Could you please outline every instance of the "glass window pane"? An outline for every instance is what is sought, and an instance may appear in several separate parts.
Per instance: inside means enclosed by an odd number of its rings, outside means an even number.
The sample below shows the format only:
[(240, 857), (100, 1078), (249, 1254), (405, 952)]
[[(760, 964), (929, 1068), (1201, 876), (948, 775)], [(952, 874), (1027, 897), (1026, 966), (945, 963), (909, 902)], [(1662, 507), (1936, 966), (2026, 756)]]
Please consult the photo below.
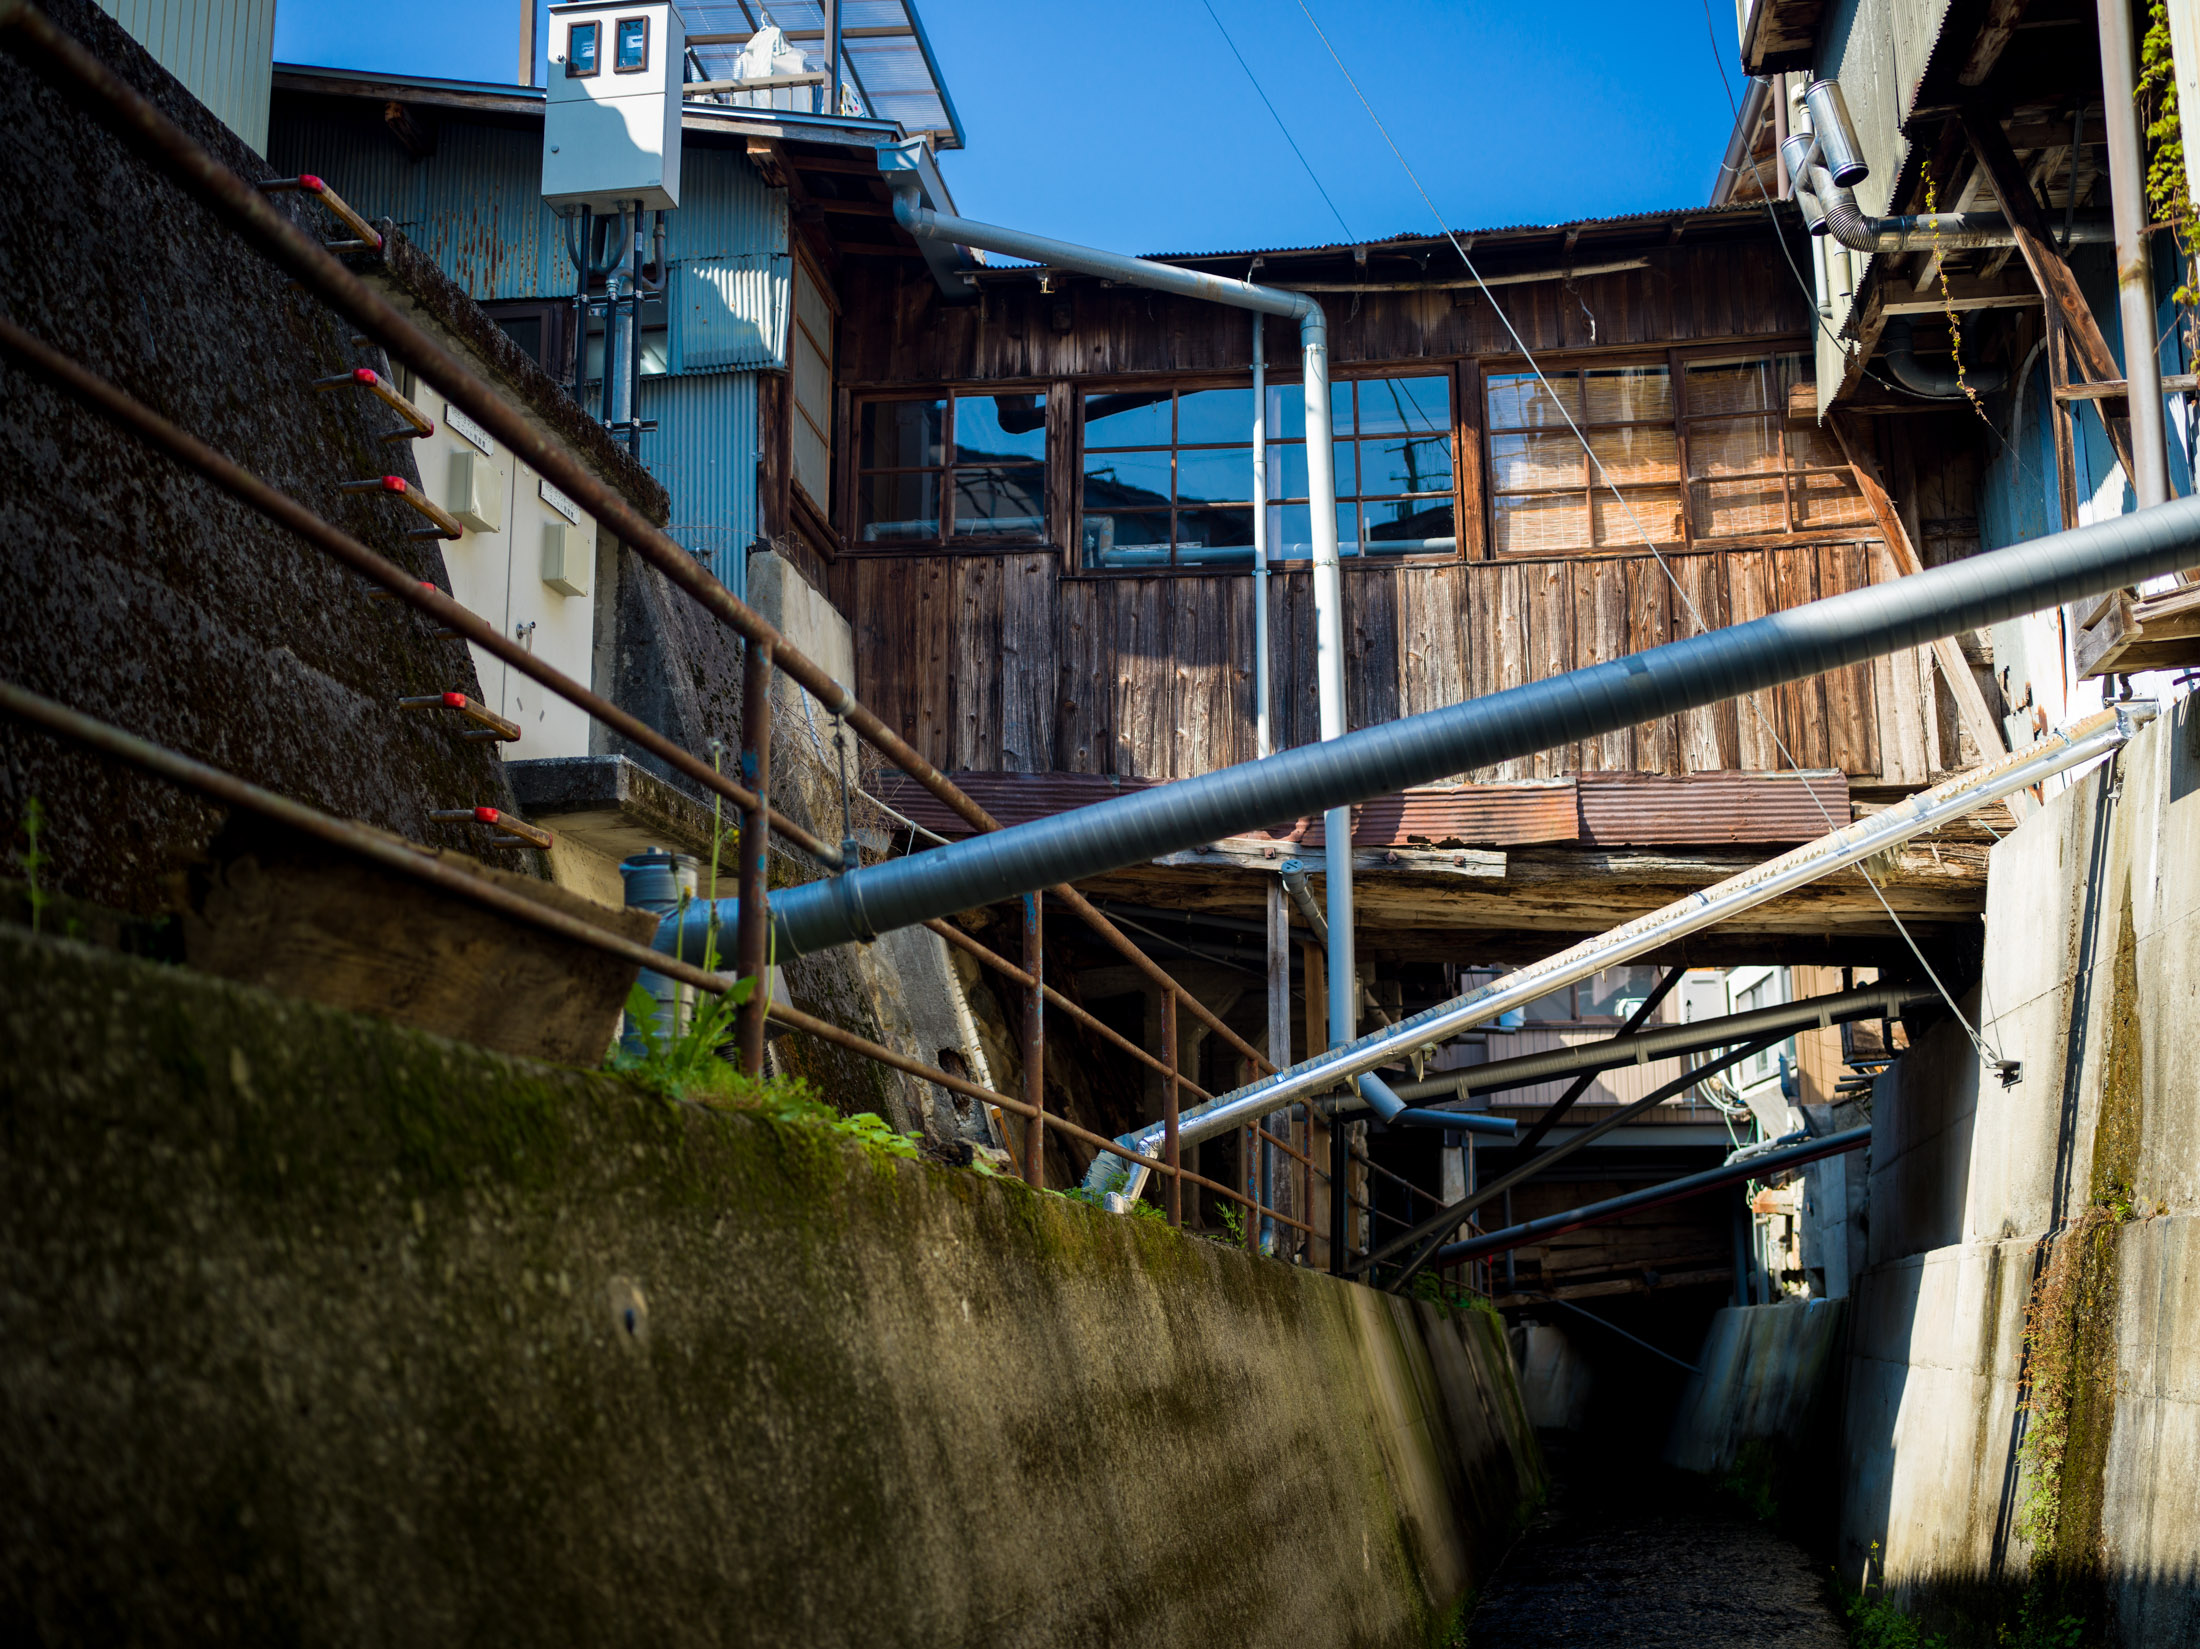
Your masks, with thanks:
[(1791, 479), (1796, 511), (1795, 526), (1798, 531), (1837, 526), (1873, 525), (1874, 517), (1852, 477), (1845, 474), (1817, 474)]
[(573, 23), (569, 29), (567, 58), (565, 71), (568, 78), (586, 77), (597, 72), (600, 23), (595, 21)]
[(1537, 429), (1567, 426), (1560, 409), (1578, 419), (1580, 414), (1578, 385), (1572, 373), (1552, 375), (1549, 391), (1531, 374), (1493, 374), (1486, 380), (1490, 429)]
[(1409, 500), (1366, 503), (1362, 507), (1365, 525), (1365, 550), (1369, 555), (1390, 554), (1413, 555), (1455, 553), (1457, 545), (1453, 506), (1449, 498), (1441, 501)]
[(916, 468), (941, 463), (945, 408), (944, 400), (865, 402), (861, 412), (859, 440), (859, 465), (864, 468)]
[(1565, 494), (1540, 497), (1497, 497), (1493, 504), (1493, 545), (1498, 552), (1519, 554), (1580, 549), (1590, 546), (1588, 505), (1583, 494)]
[(1492, 490), (1520, 490), (1554, 487), (1581, 487), (1588, 483), (1588, 466), (1585, 452), (1570, 432), (1553, 435), (1499, 435), (1491, 437)]
[(615, 70), (631, 72), (643, 69), (646, 65), (646, 54), (648, 23), (644, 18), (619, 19), (616, 26), (616, 43)]
[(960, 468), (954, 470), (951, 533), (957, 537), (1016, 535), (1038, 537), (1044, 534), (1044, 469), (1040, 466)]
[(1773, 534), (1786, 531), (1783, 480), (1777, 476), (1732, 481), (1698, 481), (1691, 485), (1691, 506), (1696, 536), (1703, 537)]
[(1362, 495), (1406, 492), (1444, 492), (1452, 488), (1449, 435), (1422, 437), (1395, 435), (1389, 438), (1359, 443), (1359, 491)]
[(1167, 446), (1172, 440), (1172, 411), (1169, 391), (1137, 391), (1086, 395), (1082, 403), (1086, 447)]
[(1574, 987), (1579, 1017), (1625, 1019), (1639, 1008), (1657, 982), (1658, 969), (1646, 966), (1625, 966), (1606, 969)]
[[(1245, 550), (1247, 564), (1253, 536), (1253, 510), (1249, 507), (1237, 508), (1203, 508), (1178, 511), (1176, 519), (1176, 540), (1180, 564), (1188, 560), (1186, 550), (1229, 548)], [(1236, 558), (1209, 557), (1210, 561)]]
[(1243, 388), (1183, 392), (1177, 398), (1177, 442), (1182, 445), (1233, 443), (1250, 443), (1254, 398), (1249, 384)]
[[(1310, 496), (1306, 446), (1302, 442), (1272, 447), (1268, 462), (1270, 498), (1306, 499)], [(1353, 449), (1351, 443), (1340, 442), (1333, 445), (1336, 490), (1340, 496), (1353, 496), (1356, 487)]]
[(1816, 424), (1788, 422), (1785, 428), (1788, 467), (1846, 467), (1847, 460), (1833, 437)]
[(1600, 486), (1607, 481), (1622, 487), (1650, 484), (1675, 484), (1680, 480), (1677, 441), (1672, 428), (1639, 427), (1596, 431), (1589, 434), (1589, 443), (1603, 471), (1594, 477)]
[(1768, 410), (1777, 406), (1770, 362), (1762, 357), (1738, 361), (1691, 363), (1686, 366), (1686, 412), (1692, 418), (1708, 414)]
[(957, 397), (955, 403), (954, 441), (956, 462), (992, 463), (1017, 459), (1043, 460), (1046, 452), (1044, 399), (1035, 393), (982, 397)]
[(1592, 369), (1585, 373), (1585, 409), (1588, 422), (1598, 423), (1671, 420), (1673, 413), (1669, 370), (1663, 366)]
[(1087, 512), (1082, 523), (1085, 564), (1089, 567), (1165, 566), (1169, 565), (1170, 515), (1166, 510), (1154, 512)]
[[(1309, 559), (1313, 552), (1310, 507), (1304, 503), (1269, 506), (1268, 550), (1271, 557), (1282, 559)], [(1357, 506), (1344, 502), (1337, 510), (1340, 555), (1357, 554), (1358, 529)]]
[(1523, 1019), (1530, 1023), (1569, 1022), (1574, 1018), (1573, 987), (1569, 986), (1560, 989), (1527, 1005), (1522, 1014)]
[(1358, 383), (1359, 435), (1403, 433), (1407, 434), (1448, 436), (1451, 430), (1450, 381), (1448, 374), (1362, 380)]
[(1087, 452), (1084, 461), (1084, 500), (1087, 510), (1168, 505), (1172, 492), (1170, 452)]
[(937, 539), (939, 531), (939, 485), (937, 472), (917, 472), (863, 477), (858, 488), (859, 524), (862, 541), (869, 543)]
[(1683, 541), (1681, 489), (1674, 487), (1629, 489), (1623, 494), (1625, 505), (1614, 499), (1609, 490), (1599, 489), (1590, 498), (1596, 545), (1600, 547), (1646, 543), (1669, 544)]
[(1780, 468), (1778, 420), (1761, 417), (1690, 422), (1688, 432), (1690, 477), (1712, 477), (1766, 473)]
[[(1267, 388), (1268, 405), (1266, 427), (1268, 439), (1305, 439), (1305, 401), (1302, 383), (1287, 377), (1281, 381), (1271, 380)], [(1352, 384), (1333, 380), (1331, 386), (1332, 436), (1349, 435), (1352, 428)]]
[(1180, 451), (1177, 456), (1176, 475), (1176, 496), (1180, 502), (1232, 501), (1250, 501), (1252, 497), (1252, 448), (1198, 449)]

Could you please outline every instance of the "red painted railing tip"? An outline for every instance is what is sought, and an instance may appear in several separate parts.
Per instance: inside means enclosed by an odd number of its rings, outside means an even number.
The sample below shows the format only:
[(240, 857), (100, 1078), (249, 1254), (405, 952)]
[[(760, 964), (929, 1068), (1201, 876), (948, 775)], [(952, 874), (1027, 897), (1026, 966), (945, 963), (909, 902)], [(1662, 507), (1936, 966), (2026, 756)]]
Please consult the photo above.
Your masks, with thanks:
[(474, 808), (474, 816), (477, 821), (484, 824), (497, 824), (501, 818), (500, 810), (494, 807), (483, 806)]
[(324, 181), (318, 176), (311, 174), (301, 174), (298, 180), (299, 186), (303, 189), (314, 192), (322, 192), (326, 187)]
[(373, 387), (379, 383), (378, 375), (372, 368), (360, 367), (353, 370), (352, 377), (355, 382), (368, 387)]
[(461, 692), (452, 691), (441, 694), (441, 699), (444, 706), (450, 708), (464, 708), (467, 702), (467, 696)]

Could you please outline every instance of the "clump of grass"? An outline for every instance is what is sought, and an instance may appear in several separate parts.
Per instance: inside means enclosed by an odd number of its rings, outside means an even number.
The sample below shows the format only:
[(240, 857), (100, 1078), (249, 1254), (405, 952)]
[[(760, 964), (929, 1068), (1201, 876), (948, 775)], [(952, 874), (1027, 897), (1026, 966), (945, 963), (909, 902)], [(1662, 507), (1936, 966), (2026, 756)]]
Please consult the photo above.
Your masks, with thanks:
[(1874, 1541), (1860, 1587), (1851, 1591), (1836, 1578), (1834, 1585), (1837, 1604), (1843, 1616), (1852, 1649), (1947, 1649), (1947, 1640), (1938, 1634), (1927, 1636), (1917, 1622), (1900, 1611), (1881, 1594), (1874, 1597), (1871, 1576), (1873, 1569), (1879, 1565), (1880, 1545)]

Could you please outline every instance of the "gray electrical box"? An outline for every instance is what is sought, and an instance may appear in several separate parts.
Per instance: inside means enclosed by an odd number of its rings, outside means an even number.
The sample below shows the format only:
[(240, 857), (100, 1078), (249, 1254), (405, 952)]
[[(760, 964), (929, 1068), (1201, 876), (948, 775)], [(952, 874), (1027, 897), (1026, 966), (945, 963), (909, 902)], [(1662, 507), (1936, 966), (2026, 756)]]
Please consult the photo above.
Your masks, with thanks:
[(678, 206), (685, 39), (681, 19), (673, 4), (612, 4), (599, 0), (567, 0), (550, 6), (548, 86), (541, 193), (553, 207), (582, 207), (609, 213), (638, 200), (644, 210), (666, 210)]

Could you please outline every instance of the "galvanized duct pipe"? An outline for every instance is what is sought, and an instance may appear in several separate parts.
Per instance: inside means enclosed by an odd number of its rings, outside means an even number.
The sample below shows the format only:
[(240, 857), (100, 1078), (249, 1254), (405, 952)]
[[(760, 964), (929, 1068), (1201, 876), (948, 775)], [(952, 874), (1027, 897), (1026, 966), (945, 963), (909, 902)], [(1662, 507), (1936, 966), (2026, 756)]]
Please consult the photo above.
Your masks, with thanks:
[(2135, 85), (2137, 69), (2130, 0), (2097, 0), (2097, 10), (2116, 260), (2122, 354), (2127, 387), (2133, 491), (2138, 510), (2160, 506), (2171, 497), (2158, 344), (2159, 319), (2155, 310), (2144, 174), (2146, 162)]
[[(1917, 250), (1949, 252), (2015, 246), (2017, 236), (2000, 212), (1949, 212), (1872, 218), (1863, 212), (1851, 188), (1838, 183), (1821, 156), (1821, 137), (1812, 131), (1793, 132), (1782, 144), (1782, 155), (1792, 181), (1791, 190), (1812, 235), (1828, 235), (1850, 250), (1876, 254), (1899, 254)], [(2071, 241), (2106, 244), (2116, 238), (2109, 215), (2091, 211), (2072, 217)]]
[[(1136, 286), (1296, 320), (1301, 335), (1316, 628), (1319, 723), (1322, 741), (1338, 740), (1345, 732), (1341, 591), (1325, 316), (1315, 297), (1096, 249), (936, 212), (923, 206), (912, 174), (890, 173), (896, 223), (914, 238), (993, 251)], [(1357, 984), (1354, 962), (1349, 810), (1339, 806), (1325, 818), (1331, 1041), (1347, 1041), (1356, 1033)], [(868, 909), (869, 894), (849, 888), (855, 910)], [(865, 935), (852, 931), (832, 944)], [(1265, 498), (1256, 507), (1256, 521), (1265, 511)]]
[[(1613, 965), (1625, 962), (1810, 883), (2004, 796), (2118, 748), (2155, 714), (2154, 704), (2135, 700), (2091, 716), (2026, 750), (1922, 793), (1750, 870), (1363, 1038), (1203, 1104), (1180, 1118), (1178, 1140), (1189, 1147), (1293, 1100), (1328, 1093), (1360, 1073), (1401, 1059), (1414, 1047), (1449, 1038)], [(1150, 1158), (1161, 1148), (1161, 1130), (1157, 1125), (1119, 1137), (1119, 1143)], [(1095, 1163), (1087, 1183), (1102, 1191), (1139, 1170)], [(2157, 518), (2179, 504), (2120, 521)], [(1927, 573), (1878, 590), (1918, 583)]]
[(1871, 1018), (1890, 1018), (1935, 999), (1932, 992), (1914, 987), (1881, 987), (1856, 990), (1707, 1020), (1684, 1023), (1570, 1048), (1560, 1048), (1476, 1066), (1427, 1080), (1397, 1085), (1394, 1091), (1405, 1101), (1500, 1091), (1533, 1085), (1562, 1076), (1616, 1069), (1694, 1053), (1768, 1033), (1824, 1028)]
[[(1979, 555), (1510, 690), (1356, 731), (1334, 740), (1151, 789), (774, 893), (772, 913), (781, 960), (1196, 847), (1265, 825), (1351, 804), (1821, 673), (2191, 565), (2200, 542), (2200, 498), (2179, 501)], [(700, 956), (706, 923), (693, 908), (685, 922), (660, 934), (658, 947)], [(1328, 838), (1332, 853), (1345, 844), (1341, 828)]]

